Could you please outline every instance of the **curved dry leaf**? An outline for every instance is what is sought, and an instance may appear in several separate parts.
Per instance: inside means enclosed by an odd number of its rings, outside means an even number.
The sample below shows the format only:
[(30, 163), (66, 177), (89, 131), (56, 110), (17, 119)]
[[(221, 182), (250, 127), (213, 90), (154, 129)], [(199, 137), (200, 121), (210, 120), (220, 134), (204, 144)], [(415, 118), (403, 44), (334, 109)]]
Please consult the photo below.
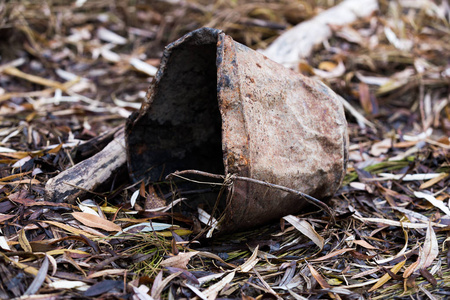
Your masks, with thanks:
[(251, 256), (245, 263), (235, 269), (245, 273), (250, 271), (257, 263), (259, 260), (257, 257), (259, 245), (254, 249), (254, 251)]
[(425, 199), (429, 202), (434, 206), (438, 208), (443, 211), (446, 215), (450, 216), (450, 210), (446, 204), (444, 204), (444, 202), (437, 199), (432, 195), (424, 193), (425, 192), (419, 192), (415, 191), (414, 194), (417, 198), (420, 198)]
[(326, 281), (320, 274), (312, 265), (308, 264), (308, 267), (311, 273), (311, 274), (314, 278), (319, 284), (323, 289), (327, 289), (331, 287)]
[(181, 271), (170, 275), (166, 278), (160, 282), (160, 283), (154, 291), (152, 287), (151, 296), (155, 299), (160, 299), (160, 296), (162, 292), (168, 283), (173, 279), (179, 276), (179, 275), (183, 273)]
[(289, 215), (282, 218), (292, 225), (303, 234), (313, 241), (322, 251), (324, 244), (324, 240), (314, 229), (308, 222), (304, 220), (300, 220), (300, 219), (292, 215)]
[(18, 240), (20, 245), (25, 252), (33, 252), (32, 248), (26, 236), (25, 231), (23, 228), (22, 231), (21, 229), (18, 236)]
[(51, 276), (54, 276), (56, 274), (57, 270), (57, 263), (55, 258), (47, 253), (46, 252), (46, 257), (47, 257), (52, 266), (52, 271)]
[(40, 288), (44, 282), (47, 276), (48, 269), (49, 265), (49, 261), (47, 256), (45, 256), (41, 267), (36, 275), (36, 276), (23, 295), (23, 296), (34, 295)]
[(229, 283), (232, 281), (235, 275), (235, 271), (232, 272), (224, 277), (223, 279), (216, 283), (212, 285), (207, 289), (204, 292), (203, 290), (203, 294), (207, 296), (209, 300), (210, 299), (214, 299), (216, 298), (218, 293)]
[(177, 255), (166, 259), (160, 263), (160, 266), (165, 267), (175, 267), (183, 269), (186, 269), (186, 267), (188, 263), (191, 258), (199, 253), (198, 251), (192, 251), (194, 252), (190, 252), (180, 253)]
[(187, 283), (185, 283), (186, 287), (188, 287), (192, 291), (199, 297), (203, 300), (208, 300), (207, 296), (202, 293), (199, 289), (194, 286)]
[[(384, 259), (374, 261), (378, 264), (383, 264), (393, 260), (403, 255), (406, 255), (406, 250), (408, 246), (408, 231), (403, 228), (402, 228), (404, 235), (405, 244), (404, 245), (402, 249), (394, 256)], [(407, 252), (411, 252), (416, 249), (414, 248)]]
[(106, 231), (120, 231), (121, 227), (118, 225), (108, 220), (99, 217), (88, 213), (79, 212), (78, 212), (71, 213), (73, 217), (84, 225), (90, 227), (92, 227), (102, 229)]
[(156, 293), (157, 293), (158, 289), (161, 285), (161, 283), (163, 279), (163, 271), (161, 270), (154, 279), (152, 286), (152, 288), (150, 292), (150, 294), (152, 298), (155, 297)]
[(215, 259), (226, 265), (231, 268), (236, 268), (236, 266), (227, 262), (225, 262), (222, 258), (215, 254), (208, 252), (203, 251), (198, 253), (200, 257), (201, 256), (213, 259)]

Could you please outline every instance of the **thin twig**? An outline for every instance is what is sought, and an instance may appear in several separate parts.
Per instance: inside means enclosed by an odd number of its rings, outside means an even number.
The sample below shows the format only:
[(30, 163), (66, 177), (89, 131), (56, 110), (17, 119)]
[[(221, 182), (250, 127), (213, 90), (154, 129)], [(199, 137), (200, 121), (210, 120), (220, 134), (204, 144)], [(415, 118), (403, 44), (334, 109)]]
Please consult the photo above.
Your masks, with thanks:
[[(327, 212), (330, 216), (334, 225), (335, 221), (335, 217), (331, 209), (323, 202), (309, 195), (294, 189), (279, 185), (251, 178), (234, 175), (232, 175), (229, 177), (232, 181), (237, 180), (249, 182), (288, 192), (299, 196), (303, 198), (310, 203), (322, 209)], [(181, 171), (177, 171), (170, 174), (165, 179), (169, 179), (174, 176), (180, 177), (180, 175), (188, 174), (192, 174), (199, 175), (212, 178), (225, 180), (227, 177), (223, 175), (214, 174), (202, 171), (196, 170), (185, 170)]]

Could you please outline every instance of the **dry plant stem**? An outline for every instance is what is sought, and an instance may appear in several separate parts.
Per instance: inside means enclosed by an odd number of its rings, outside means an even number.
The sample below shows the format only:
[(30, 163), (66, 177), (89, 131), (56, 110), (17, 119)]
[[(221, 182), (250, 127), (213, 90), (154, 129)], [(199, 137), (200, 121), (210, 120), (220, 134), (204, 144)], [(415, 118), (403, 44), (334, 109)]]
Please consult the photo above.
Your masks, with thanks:
[(165, 179), (170, 179), (171, 177), (176, 176), (187, 174), (193, 174), (223, 180), (227, 180), (227, 179), (244, 181), (262, 185), (295, 194), (303, 198), (310, 203), (322, 209), (327, 212), (330, 216), (334, 225), (335, 223), (335, 218), (333, 213), (331, 209), (323, 202), (307, 194), (301, 192), (287, 187), (251, 178), (234, 175), (231, 175), (230, 177), (201, 171), (197, 170), (185, 170), (181, 171), (177, 171), (170, 174)]

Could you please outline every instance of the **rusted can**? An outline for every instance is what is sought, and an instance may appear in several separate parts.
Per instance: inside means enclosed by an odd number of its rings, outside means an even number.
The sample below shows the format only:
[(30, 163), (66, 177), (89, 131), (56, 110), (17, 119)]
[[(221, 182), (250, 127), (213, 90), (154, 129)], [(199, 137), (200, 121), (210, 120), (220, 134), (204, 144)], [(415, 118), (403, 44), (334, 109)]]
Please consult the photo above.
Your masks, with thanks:
[[(135, 181), (145, 178), (156, 181), (177, 170), (193, 169), (222, 174), (235, 174), (295, 189), (320, 199), (327, 199), (337, 191), (345, 175), (348, 147), (347, 126), (344, 111), (338, 96), (324, 84), (296, 73), (272, 61), (263, 55), (235, 41), (218, 29), (202, 28), (188, 34), (166, 47), (156, 79), (149, 91), (147, 101), (139, 112), (129, 118), (126, 128), (127, 155), (130, 175)], [(225, 206), (225, 217), (220, 225), (223, 232), (257, 226), (285, 215), (299, 212), (308, 203), (296, 195), (250, 182), (236, 181)]]

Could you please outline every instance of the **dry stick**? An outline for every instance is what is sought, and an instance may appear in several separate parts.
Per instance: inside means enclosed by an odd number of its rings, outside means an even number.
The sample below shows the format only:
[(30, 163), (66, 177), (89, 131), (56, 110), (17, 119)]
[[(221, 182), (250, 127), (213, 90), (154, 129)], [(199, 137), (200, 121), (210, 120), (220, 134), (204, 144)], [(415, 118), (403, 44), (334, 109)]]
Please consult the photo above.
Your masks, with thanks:
[[(237, 180), (249, 182), (254, 183), (292, 193), (304, 198), (308, 202), (322, 209), (327, 212), (330, 216), (334, 225), (335, 222), (335, 218), (333, 213), (331, 209), (323, 202), (309, 195), (299, 191), (283, 186), (251, 178), (238, 176), (236, 175), (231, 175), (229, 178), (232, 180)], [(187, 174), (193, 174), (213, 178), (225, 180), (227, 177), (223, 175), (214, 174), (197, 170), (185, 170), (181, 171), (177, 171), (170, 174), (165, 179), (170, 179), (171, 177), (176, 176)]]

